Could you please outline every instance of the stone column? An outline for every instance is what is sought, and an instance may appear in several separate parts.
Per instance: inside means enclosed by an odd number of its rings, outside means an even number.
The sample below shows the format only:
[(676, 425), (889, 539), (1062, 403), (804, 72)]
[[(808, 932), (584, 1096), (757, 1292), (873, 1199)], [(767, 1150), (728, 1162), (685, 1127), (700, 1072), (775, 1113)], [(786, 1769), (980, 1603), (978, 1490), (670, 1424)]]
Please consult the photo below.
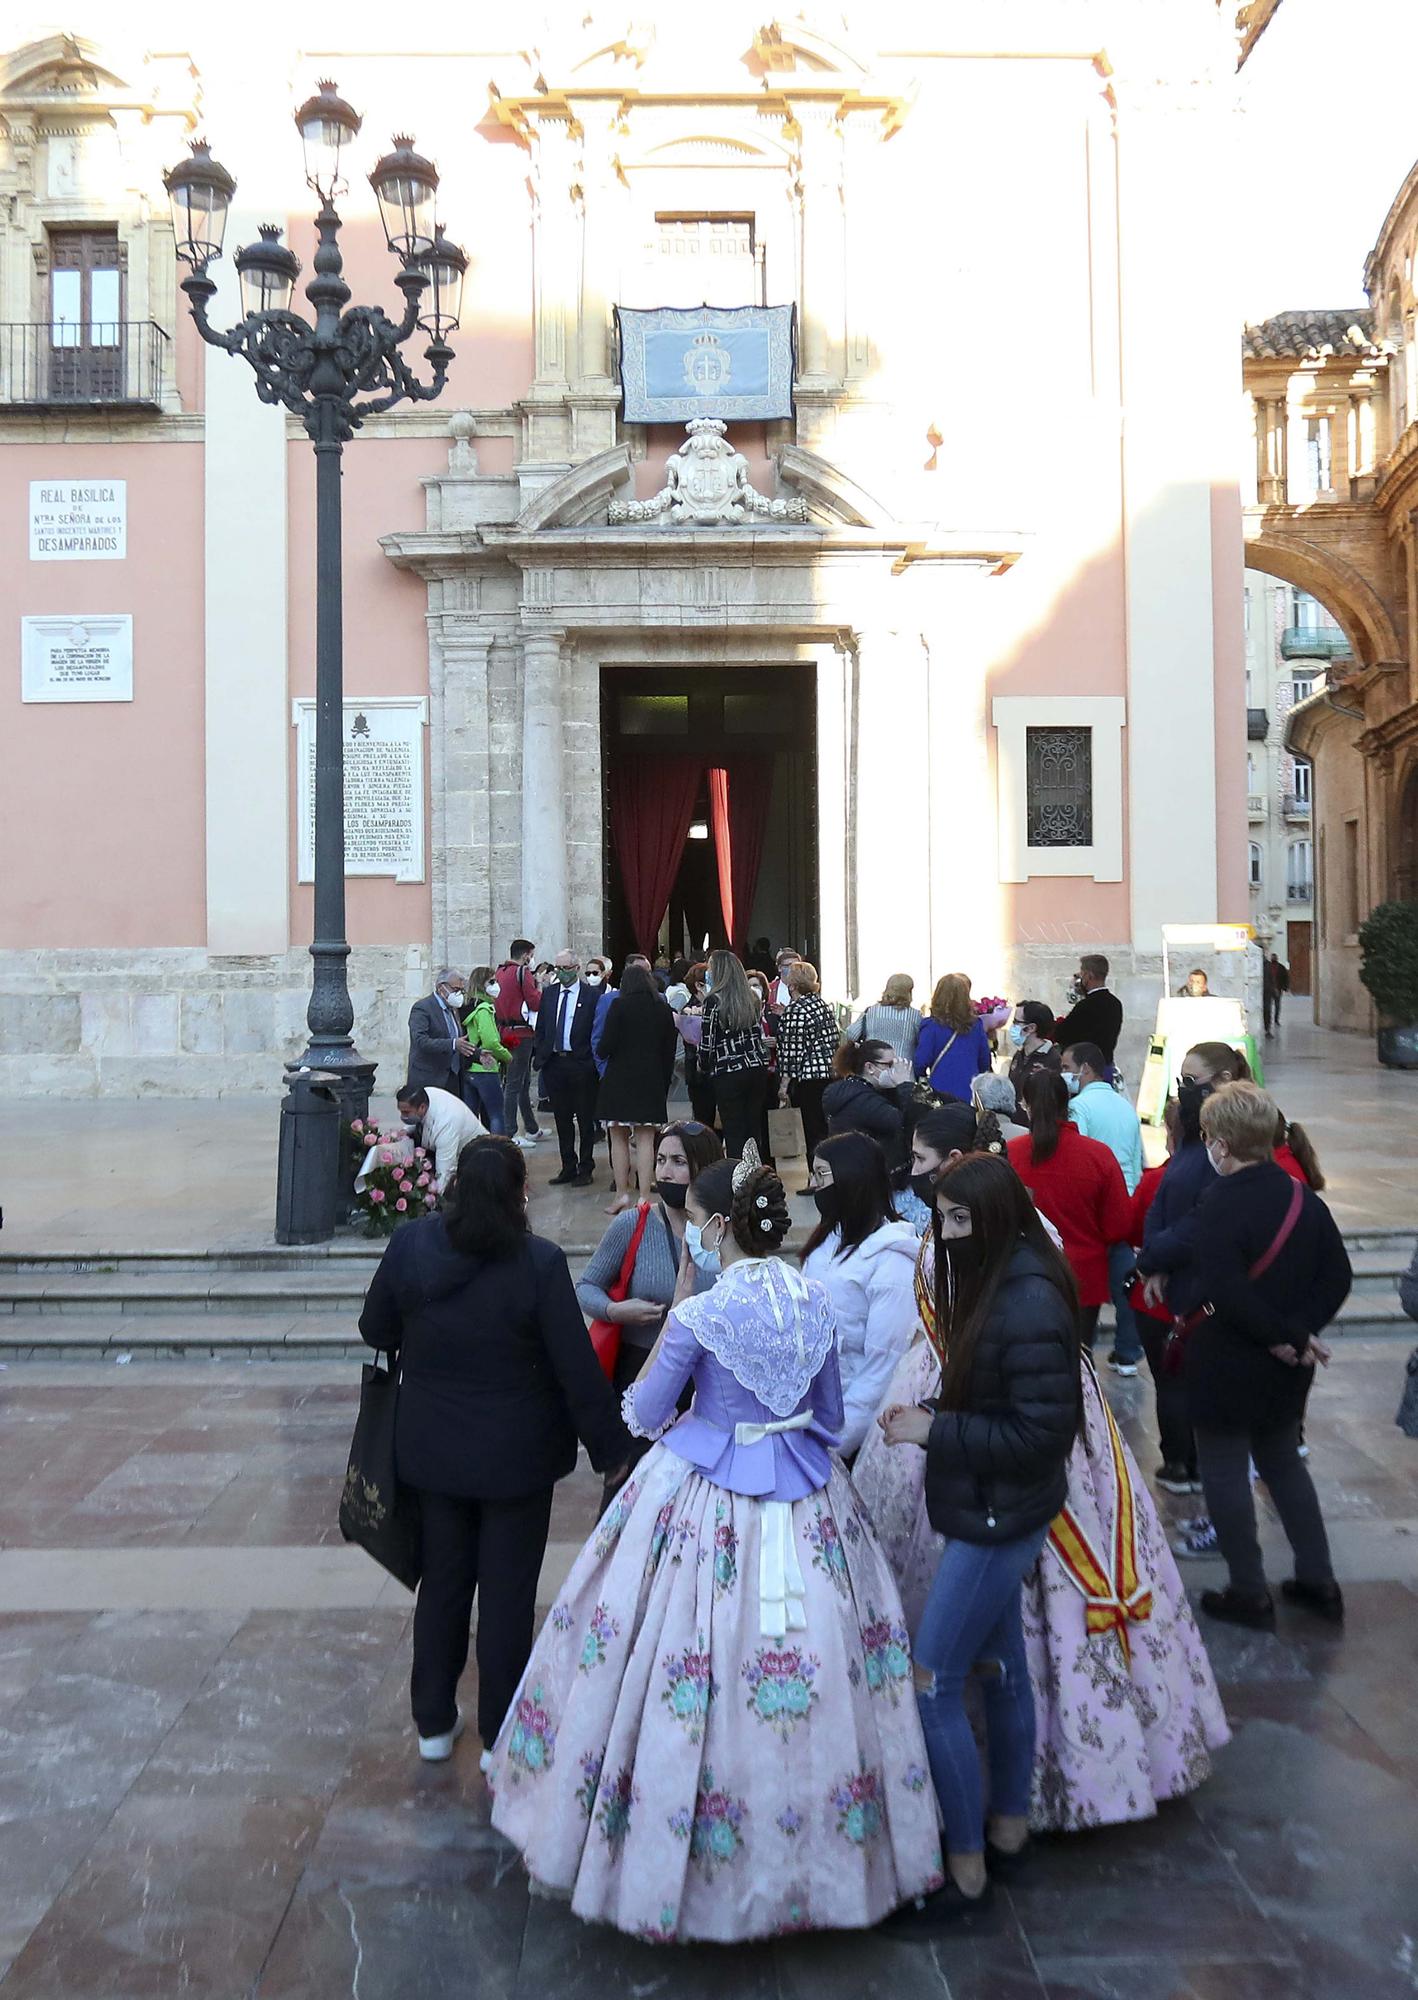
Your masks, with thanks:
[(868, 627), (855, 635), (855, 734), (850, 821), (855, 830), (855, 879), (857, 976), (860, 998), (876, 999), (891, 972), (910, 970), (928, 942), (924, 935), (933, 795), (938, 786), (948, 794), (948, 780), (931, 769), (929, 656), (919, 630)]
[[(1175, 91), (1142, 81), (1118, 92), (1119, 225), (1124, 411), (1122, 443), (1130, 815), (1128, 868), (1133, 946), (1139, 953), (1157, 952), (1163, 923), (1216, 923), (1218, 916), (1218, 812), (1240, 814), (1245, 776), (1226, 770), (1218, 802), (1217, 701), (1234, 714), (1241, 706), (1244, 657), (1239, 643), (1218, 658), (1215, 606), (1241, 584), (1240, 536), (1230, 548), (1212, 510), (1237, 492), (1234, 423), (1228, 436), (1224, 412), (1235, 386), (1233, 273), (1223, 249), (1207, 261), (1198, 326), (1207, 330), (1188, 358), (1190, 402), (1185, 422), (1178, 415), (1175, 370), (1154, 335), (1175, 290), (1174, 247), (1194, 226), (1187, 218), (1227, 205), (1230, 170), (1223, 93), (1200, 85)], [(1157, 810), (1158, 745), (1188, 780), (1170, 790), (1166, 812)]]
[[(435, 763), (431, 797), (431, 862), (433, 957), (435, 965), (470, 965), (493, 955), (490, 866), (489, 725), (488, 666), (493, 634), (477, 616), (461, 609), (430, 613), (430, 735)], [(445, 594), (456, 587), (445, 582)]]
[(562, 765), (563, 717), (562, 684), (562, 647), (565, 633), (557, 627), (522, 628), (523, 693), (521, 828), (522, 929), (550, 956), (570, 943), (567, 801)]
[(577, 281), (579, 220), (572, 203), (573, 149), (577, 131), (569, 119), (551, 112), (537, 119), (532, 177), (533, 207), (533, 335), (535, 379), (522, 405), (526, 418), (524, 459), (534, 463), (568, 463), (569, 439), (567, 399), (576, 323), (574, 287)]
[(800, 130), (800, 179), (802, 195), (801, 279), (802, 385), (821, 388), (841, 384), (845, 322), (845, 230), (842, 195), (843, 177), (843, 144), (837, 104), (815, 100), (794, 102), (792, 112)]

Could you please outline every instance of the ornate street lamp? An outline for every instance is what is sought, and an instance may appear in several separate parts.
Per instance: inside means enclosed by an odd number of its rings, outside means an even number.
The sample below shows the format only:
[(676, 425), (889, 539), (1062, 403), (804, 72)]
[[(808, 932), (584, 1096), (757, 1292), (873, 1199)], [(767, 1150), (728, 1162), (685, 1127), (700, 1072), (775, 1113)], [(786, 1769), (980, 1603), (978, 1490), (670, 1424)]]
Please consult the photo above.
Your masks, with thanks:
[[(313, 274), (305, 289), (314, 322), (290, 309), (300, 265), (274, 225), (262, 225), (257, 241), (236, 252), (245, 318), (227, 332), (211, 325), (207, 310), (216, 290), (207, 268), (220, 254), (235, 183), (201, 140), (193, 143), (190, 157), (166, 175), (179, 260), (191, 268), (181, 283), (202, 339), (249, 363), (261, 401), (285, 406), (299, 416), (314, 446), (316, 459), (316, 736), (313, 979), (308, 1011), (309, 1045), (294, 1068), (333, 1071), (341, 1078), (345, 1117), (365, 1112), (375, 1068), (359, 1056), (353, 1041), (345, 930), (341, 500), (342, 447), (367, 416), (406, 400), (429, 401), (440, 395), (453, 354), (445, 337), (458, 326), (465, 257), (444, 238), (434, 218), (438, 171), (402, 136), (370, 175), (390, 249), (399, 259), (404, 312), (397, 325), (377, 306), (353, 306), (343, 277), (335, 196), (345, 189), (341, 159), (360, 132), (361, 119), (326, 80), (296, 114), (308, 184), (320, 200)], [(428, 333), (432, 381), (420, 382), (400, 350), (418, 328)]]

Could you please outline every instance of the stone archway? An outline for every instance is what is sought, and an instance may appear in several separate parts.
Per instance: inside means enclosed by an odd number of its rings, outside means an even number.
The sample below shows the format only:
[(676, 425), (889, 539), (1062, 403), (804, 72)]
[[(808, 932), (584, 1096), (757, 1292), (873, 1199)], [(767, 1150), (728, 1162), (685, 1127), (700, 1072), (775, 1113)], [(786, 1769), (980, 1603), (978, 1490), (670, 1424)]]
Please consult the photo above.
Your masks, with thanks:
[(1405, 780), (1396, 795), (1397, 805), (1394, 826), (1394, 852), (1393, 895), (1400, 900), (1418, 900), (1418, 760), (1410, 766)]
[(1350, 559), (1296, 529), (1290, 521), (1247, 521), (1244, 557), (1246, 566), (1271, 575), (1313, 595), (1335, 616), (1353, 648), (1356, 664), (1361, 670), (1400, 666), (1407, 656), (1396, 604)]

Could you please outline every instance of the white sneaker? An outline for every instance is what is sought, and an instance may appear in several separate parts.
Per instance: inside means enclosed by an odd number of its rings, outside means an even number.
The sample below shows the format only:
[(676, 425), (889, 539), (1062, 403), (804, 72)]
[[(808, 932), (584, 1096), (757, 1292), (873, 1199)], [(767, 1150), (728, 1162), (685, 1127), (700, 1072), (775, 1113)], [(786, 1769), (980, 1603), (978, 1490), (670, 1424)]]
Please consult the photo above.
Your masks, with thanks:
[(489, 1772), (492, 1764), (492, 1750), (484, 1749), (480, 1756), (479, 1763), (480, 1772), (485, 1775)]
[(429, 1762), (442, 1762), (450, 1759), (456, 1742), (464, 1730), (464, 1721), (460, 1712), (451, 1731), (441, 1735), (428, 1737), (420, 1736), (418, 1740), (420, 1759)]
[(536, 1146), (537, 1140), (527, 1135), (519, 1135), (514, 1138), (514, 1143), (520, 1150), (531, 1150)]

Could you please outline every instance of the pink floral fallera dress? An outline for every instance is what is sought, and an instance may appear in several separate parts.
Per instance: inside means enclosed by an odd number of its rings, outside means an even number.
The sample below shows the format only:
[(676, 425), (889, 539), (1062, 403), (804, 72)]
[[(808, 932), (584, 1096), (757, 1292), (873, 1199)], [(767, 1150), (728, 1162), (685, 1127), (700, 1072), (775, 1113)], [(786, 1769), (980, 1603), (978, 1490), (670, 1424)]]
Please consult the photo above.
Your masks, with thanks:
[[(1152, 1817), (1160, 1801), (1195, 1791), (1210, 1775), (1212, 1754), (1231, 1734), (1206, 1653), (1153, 1501), (1110, 1414), (1091, 1362), (1084, 1360), (1082, 1426), (1068, 1463), (1068, 1503), (1023, 1586), (1023, 1623), (1037, 1713), (1037, 1745), (1030, 1819), (1035, 1831), (1067, 1831)], [(854, 1466), (853, 1482), (900, 1586), (908, 1627), (915, 1631), (943, 1546), (929, 1525), (924, 1498), (925, 1453), (912, 1446), (888, 1446), (874, 1425)], [(886, 1403), (916, 1403), (936, 1394), (941, 1376), (935, 1350), (923, 1331), (899, 1363)], [(1092, 1616), (1077, 1554), (1081, 1548), (1104, 1555), (1109, 1587), (1095, 1592)], [(933, 1277), (930, 1240), (923, 1245), (919, 1294), (927, 1313)], [(1121, 1543), (1129, 1553), (1126, 1566), (1117, 1560)]]
[[(493, 1824), (520, 1848), (535, 1885), (570, 1899), (574, 1913), (651, 1941), (744, 1940), (811, 1929), (865, 1927), (942, 1880), (936, 1806), (913, 1690), (909, 1641), (893, 1575), (839, 1461), (830, 1454), (844, 1416), (830, 1305), (825, 1290), (775, 1258), (735, 1264), (712, 1289), (673, 1312), (651, 1372), (625, 1395), (627, 1422), (642, 1434), (669, 1431), (638, 1466), (582, 1551), (546, 1622), (492, 1755)], [(676, 1424), (676, 1400), (692, 1378), (695, 1404)]]

